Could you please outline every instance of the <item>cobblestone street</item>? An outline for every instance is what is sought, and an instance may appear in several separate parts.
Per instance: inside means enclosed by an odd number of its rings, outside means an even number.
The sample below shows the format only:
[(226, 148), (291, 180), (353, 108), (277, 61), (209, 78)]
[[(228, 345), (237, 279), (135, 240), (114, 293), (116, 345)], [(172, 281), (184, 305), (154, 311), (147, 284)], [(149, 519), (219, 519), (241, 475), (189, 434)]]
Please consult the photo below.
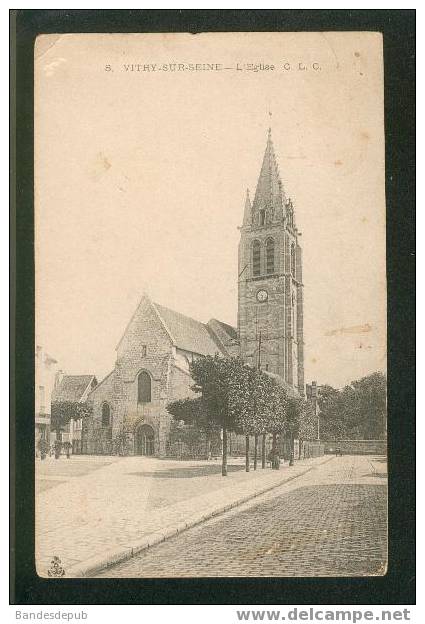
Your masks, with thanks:
[(286, 462), (279, 471), (269, 469), (245, 472), (243, 460), (233, 458), (229, 464), (229, 477), (222, 478), (220, 461), (173, 461), (138, 456), (121, 458), (82, 455), (58, 460), (51, 458), (36, 462), (36, 557), (37, 573), (45, 577), (54, 557), (59, 557), (68, 577), (85, 575), (88, 568), (102, 566), (106, 557), (107, 564), (122, 553), (129, 556), (140, 547), (141, 542), (148, 541), (148, 545), (207, 518), (266, 490), (294, 479), (305, 472), (316, 470), (322, 463), (332, 461), (333, 457), (321, 457), (298, 462), (290, 469)]
[(356, 456), (346, 456), (336, 458), (297, 478), (227, 513), (191, 529), (97, 575), (107, 577), (279, 576), (357, 576), (385, 574), (387, 555), (387, 508), (386, 463), (384, 457)]

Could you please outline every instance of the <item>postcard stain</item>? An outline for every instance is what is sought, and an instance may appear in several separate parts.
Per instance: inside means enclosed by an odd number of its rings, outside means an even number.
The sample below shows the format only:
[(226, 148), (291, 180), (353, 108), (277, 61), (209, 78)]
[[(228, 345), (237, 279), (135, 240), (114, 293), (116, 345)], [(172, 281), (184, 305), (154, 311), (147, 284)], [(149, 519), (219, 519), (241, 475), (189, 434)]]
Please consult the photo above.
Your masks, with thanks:
[(339, 328), (325, 332), (324, 336), (334, 336), (338, 335), (351, 334), (366, 333), (372, 331), (372, 326), (367, 323), (366, 324), (348, 327)]
[(99, 179), (103, 174), (111, 168), (111, 163), (105, 155), (100, 151), (96, 156), (92, 165), (90, 169), (90, 176), (95, 180)]

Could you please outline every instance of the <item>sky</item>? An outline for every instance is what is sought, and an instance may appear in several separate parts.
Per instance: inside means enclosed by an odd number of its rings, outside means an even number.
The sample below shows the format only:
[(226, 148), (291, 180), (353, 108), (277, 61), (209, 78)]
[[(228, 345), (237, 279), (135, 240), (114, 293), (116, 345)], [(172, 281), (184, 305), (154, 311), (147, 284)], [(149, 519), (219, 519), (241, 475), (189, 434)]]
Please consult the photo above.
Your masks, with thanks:
[[(379, 33), (219, 33), (215, 34), (45, 35), (37, 39), (35, 53), (35, 201), (36, 339), (68, 374), (94, 373), (100, 380), (114, 368), (116, 346), (144, 291), (157, 302), (204, 322), (213, 317), (234, 325), (237, 317), (237, 253), (246, 189), (254, 195), (270, 124), (285, 193), (293, 199), (303, 247), (305, 378), (339, 387), (386, 366), (386, 298), (383, 91), (381, 39)], [(167, 65), (168, 70), (129, 71), (137, 65)], [(197, 62), (219, 65), (215, 70), (190, 70)], [(183, 71), (170, 71), (172, 63), (181, 63)]]

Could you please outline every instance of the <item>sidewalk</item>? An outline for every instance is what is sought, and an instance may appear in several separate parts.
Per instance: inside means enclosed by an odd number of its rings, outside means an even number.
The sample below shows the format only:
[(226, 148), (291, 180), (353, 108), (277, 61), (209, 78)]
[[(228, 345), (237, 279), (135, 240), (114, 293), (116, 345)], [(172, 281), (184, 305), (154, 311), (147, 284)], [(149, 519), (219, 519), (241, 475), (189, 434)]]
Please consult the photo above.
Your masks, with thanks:
[(127, 559), (138, 552), (206, 519), (225, 511), (277, 486), (289, 481), (333, 459), (329, 456), (300, 461), (290, 468), (285, 463), (278, 472), (268, 469), (245, 472), (241, 461), (231, 459), (228, 477), (222, 477), (219, 463), (202, 461), (185, 462), (142, 457), (110, 458), (103, 461), (85, 456), (75, 456), (70, 460), (53, 460), (48, 463), (38, 462), (36, 466), (36, 480), (50, 483), (48, 488), (44, 488), (36, 495), (36, 565), (38, 575), (46, 577), (53, 556), (59, 557), (67, 577), (79, 577), (92, 574), (110, 564)]

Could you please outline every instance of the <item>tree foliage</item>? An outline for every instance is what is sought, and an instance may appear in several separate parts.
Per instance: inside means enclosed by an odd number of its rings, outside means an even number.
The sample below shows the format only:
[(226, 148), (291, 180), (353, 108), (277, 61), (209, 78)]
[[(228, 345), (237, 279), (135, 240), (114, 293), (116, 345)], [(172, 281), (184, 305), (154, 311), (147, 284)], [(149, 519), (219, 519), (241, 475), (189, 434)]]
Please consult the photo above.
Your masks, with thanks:
[(289, 435), (298, 435), (305, 415), (305, 402), (300, 398), (288, 396), (286, 389), (273, 377), (269, 374), (244, 364), (240, 358), (225, 358), (218, 356), (207, 356), (194, 361), (190, 367), (194, 383), (192, 389), (202, 395), (200, 397), (180, 399), (168, 404), (166, 409), (177, 421), (181, 420), (187, 425), (197, 425), (200, 430), (209, 431), (225, 425), (227, 429), (248, 435), (259, 435), (265, 433), (285, 433)]
[(189, 438), (193, 434), (195, 423), (198, 431), (209, 433), (223, 429), (223, 467), (226, 461), (226, 431), (233, 431), (249, 436), (257, 436), (268, 433), (288, 435), (293, 438), (303, 431), (308, 432), (305, 405), (302, 399), (290, 397), (280, 380), (270, 374), (248, 366), (239, 358), (224, 358), (216, 355), (199, 358), (190, 364), (190, 371), (195, 384), (191, 388), (201, 396), (194, 398), (179, 399), (167, 405), (167, 409), (177, 422), (182, 421), (189, 428), (186, 433)]
[(300, 397), (287, 396), (285, 430), (285, 431), (289, 437), (294, 438), (299, 437), (301, 427), (303, 423), (303, 416), (305, 415), (304, 404), (304, 400)]
[(385, 438), (386, 406), (386, 376), (382, 373), (376, 372), (359, 380), (354, 381), (340, 390), (335, 389), (329, 386), (320, 386), (318, 394), (318, 404), (320, 411), (320, 422), (321, 438), (330, 440), (337, 439), (381, 439)]
[(210, 424), (214, 424), (232, 430), (236, 424), (233, 419), (234, 413), (229, 409), (231, 389), (238, 377), (242, 364), (240, 358), (224, 358), (217, 355), (203, 357), (193, 361), (190, 365), (190, 369), (191, 375), (194, 381), (192, 388), (195, 392), (201, 394), (204, 412)]
[(171, 424), (169, 437), (169, 441), (171, 445), (175, 443), (182, 443), (187, 446), (189, 450), (195, 450), (205, 444), (209, 445), (213, 442), (215, 447), (219, 446), (220, 438), (220, 428), (215, 420), (210, 418), (207, 410), (208, 406), (204, 401), (202, 397), (180, 399), (172, 402), (167, 405), (167, 411), (172, 415), (174, 419)]
[(90, 404), (70, 401), (64, 401), (62, 402), (53, 402), (51, 406), (51, 429), (59, 433), (64, 429), (71, 419), (76, 420), (83, 419), (92, 415), (92, 408)]
[(203, 433), (208, 434), (215, 432), (218, 428), (217, 424), (214, 419), (210, 417), (208, 410), (208, 405), (201, 395), (201, 397), (179, 399), (172, 402), (167, 405), (167, 410), (173, 417), (176, 422), (183, 421), (184, 425), (192, 427), (194, 431), (196, 429)]

